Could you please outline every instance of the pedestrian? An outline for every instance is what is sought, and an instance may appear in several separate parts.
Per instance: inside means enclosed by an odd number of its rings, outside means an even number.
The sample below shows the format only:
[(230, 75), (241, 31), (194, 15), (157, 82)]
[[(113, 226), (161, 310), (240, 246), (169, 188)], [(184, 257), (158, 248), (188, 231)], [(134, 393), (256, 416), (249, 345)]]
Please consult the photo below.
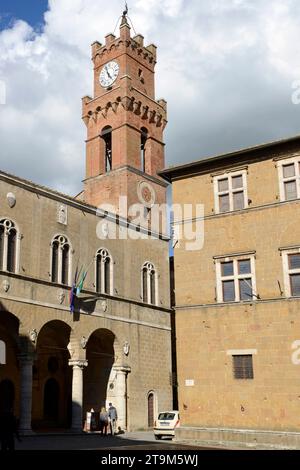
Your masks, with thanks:
[(1, 450), (6, 451), (10, 451), (15, 450), (15, 435), (20, 442), (18, 430), (16, 417), (14, 415), (12, 410), (1, 413), (0, 418), (0, 430)]
[(102, 436), (107, 436), (107, 431), (109, 419), (109, 416), (107, 411), (105, 407), (102, 407), (100, 413), (99, 421), (100, 427), (100, 432)]
[(117, 412), (116, 408), (111, 404), (113, 403), (109, 403), (108, 415), (110, 419), (110, 423), (111, 435), (114, 435), (116, 432), (116, 425), (118, 417), (117, 416)]

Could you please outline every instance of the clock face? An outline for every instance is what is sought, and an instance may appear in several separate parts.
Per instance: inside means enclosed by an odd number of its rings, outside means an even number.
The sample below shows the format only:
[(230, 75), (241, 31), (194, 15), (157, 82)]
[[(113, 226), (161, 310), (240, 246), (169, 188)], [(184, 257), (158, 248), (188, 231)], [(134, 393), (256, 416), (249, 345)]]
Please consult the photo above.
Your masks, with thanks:
[(99, 77), (100, 85), (105, 88), (109, 87), (110, 86), (114, 83), (117, 78), (119, 71), (119, 65), (116, 61), (111, 61), (106, 64), (103, 67), (100, 73)]

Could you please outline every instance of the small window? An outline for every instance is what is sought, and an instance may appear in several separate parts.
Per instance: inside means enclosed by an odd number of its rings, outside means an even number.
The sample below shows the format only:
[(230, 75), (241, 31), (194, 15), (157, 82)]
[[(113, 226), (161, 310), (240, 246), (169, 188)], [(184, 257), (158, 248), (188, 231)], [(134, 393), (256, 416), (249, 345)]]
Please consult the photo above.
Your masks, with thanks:
[(286, 201), (296, 199), (300, 197), (300, 167), (299, 169), (300, 162), (300, 158), (296, 157), (288, 160), (280, 161), (278, 164), (279, 175), (280, 193), (280, 197), (281, 201)]
[(241, 210), (248, 206), (247, 194), (246, 179), (246, 171), (236, 172), (229, 174), (225, 176), (221, 176), (215, 177), (214, 183), (215, 199), (215, 209), (217, 213), (223, 213), (237, 210)]
[(112, 282), (113, 284), (113, 265), (111, 257), (108, 251), (102, 248), (98, 250), (95, 260), (96, 266), (96, 292), (111, 295), (113, 294)]
[(252, 379), (254, 378), (253, 367), (253, 356), (249, 354), (246, 355), (234, 355), (232, 356), (233, 360), (233, 368), (234, 378), (237, 379)]
[(63, 235), (58, 235), (52, 240), (51, 247), (51, 281), (60, 284), (69, 285), (70, 281), (70, 262), (71, 264), (70, 255), (70, 244), (67, 238)]
[(146, 128), (142, 127), (141, 130), (141, 145), (140, 149), (141, 155), (140, 153), (141, 165), (141, 170), (142, 172), (146, 172), (146, 144), (148, 136), (148, 131)]
[(107, 126), (103, 128), (101, 132), (101, 136), (104, 142), (104, 146), (105, 172), (108, 172), (112, 170), (112, 164), (113, 166), (112, 157), (112, 130), (111, 126)]
[(143, 302), (154, 305), (157, 305), (157, 274), (153, 264), (146, 261), (142, 268), (142, 296)]
[(14, 223), (11, 220), (3, 219), (0, 222), (0, 270), (8, 271), (13, 273), (18, 272), (18, 233)]

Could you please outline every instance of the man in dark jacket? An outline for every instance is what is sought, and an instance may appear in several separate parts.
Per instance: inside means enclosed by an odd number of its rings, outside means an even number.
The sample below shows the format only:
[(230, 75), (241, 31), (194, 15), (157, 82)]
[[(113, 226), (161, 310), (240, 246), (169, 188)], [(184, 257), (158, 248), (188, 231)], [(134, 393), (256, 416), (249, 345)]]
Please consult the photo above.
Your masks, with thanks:
[(116, 431), (117, 414), (117, 410), (116, 409), (112, 404), (113, 403), (109, 403), (108, 416), (109, 414), (110, 422), (111, 434), (114, 435)]
[(12, 411), (5, 411), (0, 416), (0, 430), (1, 450), (6, 451), (6, 450), (10, 451), (15, 450), (15, 436), (20, 440), (19, 433), (18, 435), (17, 421)]

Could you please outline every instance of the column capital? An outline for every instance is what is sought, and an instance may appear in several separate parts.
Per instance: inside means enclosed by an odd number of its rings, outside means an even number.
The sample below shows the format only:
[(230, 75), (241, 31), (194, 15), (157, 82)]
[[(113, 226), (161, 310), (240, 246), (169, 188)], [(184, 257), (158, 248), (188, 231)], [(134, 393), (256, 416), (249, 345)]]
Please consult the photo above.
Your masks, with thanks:
[(75, 359), (71, 359), (73, 360), (69, 360), (68, 365), (77, 368), (83, 369), (83, 368), (88, 366), (88, 362), (87, 360)]
[(124, 374), (132, 372), (131, 371), (131, 367), (126, 365), (115, 365), (117, 366), (113, 366), (113, 370), (119, 372), (123, 372)]

